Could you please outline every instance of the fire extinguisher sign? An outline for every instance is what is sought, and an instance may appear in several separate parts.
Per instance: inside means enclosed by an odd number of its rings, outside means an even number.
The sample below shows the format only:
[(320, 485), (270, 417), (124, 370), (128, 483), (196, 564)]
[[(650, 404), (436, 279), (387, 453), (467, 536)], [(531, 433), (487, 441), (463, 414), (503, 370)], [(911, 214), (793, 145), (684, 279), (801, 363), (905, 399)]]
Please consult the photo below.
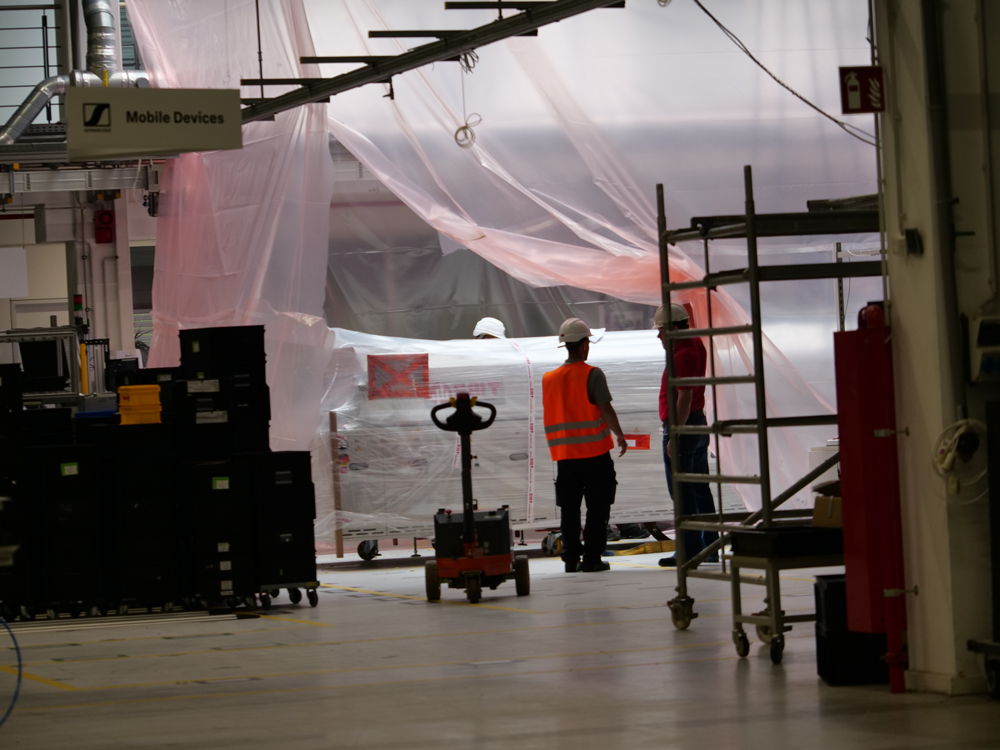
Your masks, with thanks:
[(885, 91), (882, 70), (880, 66), (862, 66), (858, 67), (839, 67), (842, 114), (861, 114), (883, 112), (885, 108)]

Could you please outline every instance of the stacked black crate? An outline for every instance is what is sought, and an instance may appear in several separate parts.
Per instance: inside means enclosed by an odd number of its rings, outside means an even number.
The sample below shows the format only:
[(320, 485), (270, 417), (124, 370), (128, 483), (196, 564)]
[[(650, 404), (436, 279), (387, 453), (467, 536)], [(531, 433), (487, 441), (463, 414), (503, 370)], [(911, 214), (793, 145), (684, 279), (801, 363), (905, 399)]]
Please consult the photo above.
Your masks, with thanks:
[(205, 459), (225, 459), (237, 452), (264, 452), (269, 450), (270, 399), (265, 372), (264, 326), (232, 327), (182, 330), (180, 334), (182, 379), (186, 382), (186, 394), (178, 415), (182, 432), (181, 441), (189, 446), (189, 455)]
[(25, 583), (27, 579), (27, 556), (24, 526), (22, 518), (23, 502), (19, 501), (16, 478), (21, 461), (21, 426), (22, 396), (20, 367), (16, 364), (0, 364), (0, 614), (9, 621), (18, 616), (18, 609), (24, 598)]
[(885, 633), (873, 634), (849, 631), (847, 625), (847, 605), (845, 575), (817, 575), (814, 587), (816, 610), (816, 647), (818, 675), (829, 685), (856, 685), (888, 682), (888, 667), (883, 658), (887, 650)]
[(305, 588), (311, 604), (315, 605), (317, 588), (314, 532), (315, 496), (311, 473), (311, 459), (308, 451), (277, 452), (238, 454), (235, 461), (249, 479), (257, 514), (258, 591), (262, 592), (262, 601), (266, 606), (268, 598), (282, 588), (287, 588), (293, 600), (297, 602), (301, 595), (298, 589)]
[(165, 424), (175, 424), (178, 420), (178, 410), (182, 408), (182, 404), (186, 391), (186, 385), (183, 380), (181, 368), (145, 368), (137, 371), (131, 384), (136, 385), (160, 385), (161, 421)]
[(24, 472), (19, 487), (26, 506), (29, 579), (26, 605), (34, 612), (48, 610), (49, 617), (60, 611), (76, 615), (106, 604), (101, 582), (101, 550), (103, 543), (97, 496), (97, 455), (95, 446), (69, 444), (27, 445), (24, 450)]
[(184, 582), (185, 593), (197, 603), (210, 608), (220, 605), (233, 606), (251, 600), (257, 592), (256, 529), (248, 472), (235, 461), (191, 461), (184, 469), (186, 511), (184, 515), (188, 526), (182, 535), (186, 548), (184, 554), (185, 569)]
[(188, 549), (186, 585), (193, 597), (210, 603), (236, 603), (251, 599), (259, 591), (257, 568), (257, 514), (251, 491), (250, 466), (245, 462), (232, 460), (235, 453), (269, 453), (270, 402), (265, 372), (264, 326), (242, 326), (184, 330), (180, 332), (181, 358), (180, 372), (187, 389), (174, 412), (178, 448), (187, 482), (183, 536)]
[(182, 552), (178, 531), (178, 502), (179, 492), (173, 438), (166, 424), (115, 425), (111, 424), (89, 424), (80, 434), (81, 440), (96, 446), (101, 494), (100, 514), (106, 542), (102, 548), (102, 578), (106, 601), (122, 613), (132, 607), (167, 608), (183, 599), (180, 571)]

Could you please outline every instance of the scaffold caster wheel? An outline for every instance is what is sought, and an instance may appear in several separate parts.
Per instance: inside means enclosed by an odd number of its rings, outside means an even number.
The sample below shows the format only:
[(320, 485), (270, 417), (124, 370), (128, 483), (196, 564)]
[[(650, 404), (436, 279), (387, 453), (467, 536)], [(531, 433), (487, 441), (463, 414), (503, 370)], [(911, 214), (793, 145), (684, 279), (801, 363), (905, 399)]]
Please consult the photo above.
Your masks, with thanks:
[(265, 609), (270, 609), (271, 605), (271, 596), (267, 593), (260, 593), (259, 597), (261, 608)]
[(302, 597), (301, 591), (297, 588), (289, 588), (288, 590), (289, 598), (292, 604), (297, 604), (301, 601)]
[(527, 556), (519, 555), (514, 557), (514, 572), (516, 591), (517, 596), (527, 596), (530, 592), (529, 562)]
[(439, 601), (441, 597), (441, 588), (437, 562), (436, 560), (430, 560), (425, 563), (425, 585), (427, 600), (434, 602)]
[(733, 640), (736, 650), (737, 655), (741, 658), (745, 658), (749, 653), (750, 648), (749, 644), (749, 640), (745, 632), (741, 630), (738, 630), (733, 632)]
[(1000, 699), (1000, 659), (990, 658), (986, 658), (984, 666), (987, 688), (989, 695), (995, 699)]
[(770, 640), (769, 649), (770, 658), (773, 664), (777, 665), (782, 662), (784, 646), (784, 637), (781, 635), (776, 635)]
[(772, 640), (772, 633), (769, 625), (756, 625), (756, 634), (759, 641), (763, 644), (770, 644)]
[(314, 589), (311, 588), (306, 590), (306, 594), (308, 602), (311, 607), (316, 607), (318, 603), (318, 592)]
[(563, 540), (560, 532), (551, 532), (544, 537), (541, 544), (541, 548), (543, 553), (548, 556), (558, 556), (562, 554), (563, 548)]
[(694, 600), (688, 597), (671, 600), (668, 603), (671, 613), (672, 622), (675, 628), (679, 630), (687, 630), (695, 616), (693, 610)]
[(358, 545), (357, 552), (358, 554), (363, 560), (368, 561), (372, 560), (379, 555), (378, 542), (377, 540), (365, 540)]

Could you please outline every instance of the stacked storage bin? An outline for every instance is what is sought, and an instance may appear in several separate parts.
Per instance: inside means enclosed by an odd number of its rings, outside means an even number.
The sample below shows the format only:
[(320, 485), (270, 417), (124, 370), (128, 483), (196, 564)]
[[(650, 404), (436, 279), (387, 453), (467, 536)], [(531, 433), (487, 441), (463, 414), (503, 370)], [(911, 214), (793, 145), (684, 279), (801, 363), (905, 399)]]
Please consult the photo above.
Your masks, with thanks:
[(13, 559), (0, 561), (0, 615), (10, 621), (19, 615), (18, 607), (23, 598), (23, 582), (26, 571), (26, 559), (22, 551), (25, 539), (21, 514), (23, 506), (16, 494), (16, 470), (20, 464), (22, 395), (20, 379), (20, 368), (16, 365), (0, 365), (0, 556), (12, 551)]
[(284, 587), (295, 604), (305, 587), (311, 605), (317, 605), (313, 527), (315, 504), (308, 452), (272, 453), (269, 449), (269, 394), (265, 379), (263, 326), (182, 331), (182, 367), (138, 371), (134, 384), (119, 388), (119, 413), (73, 413), (70, 408), (23, 410), (18, 365), (0, 366), (0, 497), (14, 497), (0, 505), (0, 545), (20, 545), (12, 567), (0, 568), (0, 613), (7, 619), (114, 611), (124, 613), (136, 607), (170, 609), (176, 601), (198, 607), (256, 605), (258, 593), (264, 607)]
[(250, 474), (241, 463), (230, 460), (192, 461), (186, 465), (183, 517), (185, 522), (184, 534), (185, 588), (187, 595), (204, 607), (210, 608), (221, 605), (234, 607), (242, 602), (251, 605), (259, 588), (257, 570), (256, 524), (250, 486)]
[(160, 386), (153, 383), (153, 385), (132, 385), (120, 387), (118, 391), (118, 405), (121, 425), (159, 424), (161, 420)]
[(270, 397), (265, 374), (264, 326), (235, 327), (181, 330), (180, 334), (181, 354), (181, 375), (186, 384), (186, 396), (178, 413), (181, 443), (187, 445), (189, 455), (203, 459), (225, 459), (237, 452), (265, 452), (269, 450)]
[(257, 573), (258, 588), (262, 605), (267, 608), (282, 587), (287, 589), (292, 602), (297, 603), (301, 598), (301, 589), (305, 589), (311, 606), (317, 605), (314, 528), (315, 496), (311, 475), (310, 453), (302, 451), (239, 454), (234, 458), (241, 467), (241, 474), (249, 478), (253, 505), (257, 508), (256, 542), (259, 565)]
[(165, 424), (140, 424), (121, 426), (112, 423), (92, 424), (87, 420), (85, 428), (77, 430), (80, 441), (95, 445), (97, 453), (103, 537), (106, 543), (102, 547), (102, 576), (105, 602), (123, 615), (129, 608), (141, 607), (168, 611), (183, 599), (180, 577), (181, 553), (178, 531), (178, 486), (173, 437)]

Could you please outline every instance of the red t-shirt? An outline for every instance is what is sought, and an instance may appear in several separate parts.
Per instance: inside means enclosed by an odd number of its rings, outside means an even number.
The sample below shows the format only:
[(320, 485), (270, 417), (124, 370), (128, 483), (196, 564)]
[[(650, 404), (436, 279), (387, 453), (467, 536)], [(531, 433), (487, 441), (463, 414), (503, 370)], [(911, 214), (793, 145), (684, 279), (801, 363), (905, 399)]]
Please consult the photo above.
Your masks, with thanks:
[[(674, 368), (678, 378), (689, 377), (701, 377), (705, 375), (707, 363), (707, 351), (700, 338), (686, 338), (673, 340), (674, 352)], [(668, 385), (668, 374), (665, 367), (662, 375), (659, 396), (659, 415), (662, 422), (667, 422), (669, 418)], [(705, 386), (679, 386), (677, 390), (685, 390), (689, 389), (693, 391), (692, 397), (691, 412), (703, 410), (705, 405)]]

